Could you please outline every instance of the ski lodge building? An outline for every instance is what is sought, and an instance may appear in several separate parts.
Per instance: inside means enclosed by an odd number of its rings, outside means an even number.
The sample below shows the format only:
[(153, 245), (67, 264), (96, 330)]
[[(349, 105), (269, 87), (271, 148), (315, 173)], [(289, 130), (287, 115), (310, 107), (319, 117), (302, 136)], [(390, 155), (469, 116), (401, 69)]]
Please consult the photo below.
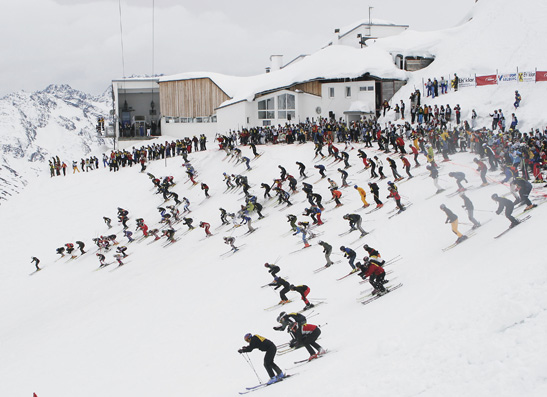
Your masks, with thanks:
[[(407, 29), (407, 25), (397, 25), (382, 21), (371, 23), (361, 21), (345, 29), (336, 29), (333, 39), (321, 50), (311, 55), (300, 55), (283, 66), (283, 55), (272, 55), (265, 74), (247, 77), (228, 76), (216, 73), (186, 73), (150, 78), (129, 78), (112, 81), (116, 137), (123, 139), (145, 138), (149, 136), (167, 135), (178, 138), (204, 134), (212, 139), (216, 134), (259, 126), (282, 125), (326, 118), (350, 122), (378, 115), (383, 101), (390, 100), (397, 90), (406, 83), (407, 73), (402, 67), (408, 65), (401, 55), (366, 45), (378, 38), (396, 35)], [(425, 60), (424, 67), (432, 61)]]

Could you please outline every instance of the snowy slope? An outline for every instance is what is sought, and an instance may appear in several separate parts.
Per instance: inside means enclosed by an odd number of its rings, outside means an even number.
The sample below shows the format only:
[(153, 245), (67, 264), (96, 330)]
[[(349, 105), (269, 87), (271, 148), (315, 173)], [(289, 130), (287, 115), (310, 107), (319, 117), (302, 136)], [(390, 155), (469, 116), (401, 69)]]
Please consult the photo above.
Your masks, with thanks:
[(8, 95), (0, 99), (0, 146), (1, 150), (0, 177), (0, 202), (9, 198), (19, 191), (27, 184), (29, 179), (44, 171), (49, 172), (48, 161), (54, 156), (58, 156), (70, 166), (69, 162), (88, 155), (91, 151), (105, 148), (104, 140), (96, 136), (95, 126), (99, 117), (105, 117), (112, 106), (109, 91), (98, 97), (88, 95), (65, 85), (50, 85), (44, 90), (32, 93), (22, 91)]
[[(475, 216), (481, 221), (493, 219), (478, 230), (478, 234), (460, 246), (445, 253), (440, 250), (456, 240), (439, 206), (443, 202), (467, 223), (460, 197), (431, 196), (435, 190), (423, 167), (412, 171), (418, 176), (398, 187), (405, 201), (413, 202), (406, 212), (388, 220), (388, 213), (395, 205), (389, 199), (382, 210), (364, 216), (364, 228), (373, 234), (355, 242), (356, 236), (337, 236), (349, 228), (341, 216), (361, 206), (356, 190), (344, 188), (341, 209), (327, 203), (320, 238), (332, 244), (336, 255), (341, 244), (353, 247), (362, 258), (364, 242), (380, 250), (386, 260), (400, 254), (404, 259), (390, 267), (404, 287), (364, 307), (355, 301), (360, 292), (370, 288), (355, 276), (335, 281), (351, 269), (345, 260), (316, 275), (312, 271), (325, 263), (316, 239), (309, 250), (288, 254), (302, 246), (298, 237), (287, 234), (286, 214), (292, 213), (302, 219), (304, 193), (293, 195), (294, 207), (283, 211), (265, 202), (267, 218), (254, 224), (259, 228), (253, 235), (243, 236), (244, 230), (235, 229), (236, 244), (247, 244), (238, 254), (222, 260), (219, 255), (229, 250), (221, 239), (230, 232), (216, 229), (220, 224), (218, 207), (237, 211), (242, 195), (223, 192), (222, 172), (242, 172), (244, 167), (223, 161), (224, 154), (215, 149), (190, 155), (201, 180), (210, 186), (213, 197), (206, 201), (198, 187), (189, 189), (179, 158), (152, 163), (148, 170), (158, 176), (173, 175), (178, 183), (173, 190), (191, 199), (194, 222), (210, 221), (215, 235), (207, 240), (199, 227), (168, 248), (147, 241), (129, 244), (128, 264), (116, 270), (113, 265), (99, 271), (90, 238), (108, 233), (101, 216), (114, 218), (117, 206), (129, 209), (132, 229), (136, 218), (143, 217), (151, 228), (160, 218), (156, 208), (163, 200), (153, 193), (148, 177), (134, 168), (115, 174), (104, 170), (83, 174), (75, 178), (42, 178), (0, 208), (0, 238), (4, 246), (0, 277), (2, 320), (0, 338), (3, 342), (0, 394), (18, 397), (35, 392), (40, 396), (219, 396), (232, 395), (258, 382), (252, 370), (238, 354), (245, 332), (258, 333), (278, 343), (288, 342), (288, 334), (272, 330), (279, 311), (263, 311), (280, 300), (276, 291), (259, 287), (272, 280), (262, 264), (276, 260), (291, 283), (311, 286), (310, 298), (328, 299), (311, 314), (308, 322), (322, 325), (321, 345), (334, 351), (316, 362), (296, 368), (293, 362), (308, 356), (302, 349), (275, 359), (284, 370), (300, 375), (258, 393), (269, 396), (305, 391), (314, 395), (441, 396), (540, 396), (547, 392), (544, 330), (547, 325), (547, 273), (536, 236), (543, 230), (544, 205), (534, 210), (531, 219), (497, 241), (492, 238), (509, 225), (504, 216), (494, 216), (491, 193), (506, 193), (508, 188), (497, 183), (468, 193), (478, 210)], [(261, 197), (259, 185), (278, 176), (278, 163), (297, 176), (296, 159), (306, 163), (313, 182), (319, 179), (313, 168), (313, 147), (309, 144), (298, 146), (259, 147), (266, 153), (252, 164), (253, 170), (247, 174), (254, 193)], [(481, 182), (472, 165), (473, 154), (458, 154), (441, 168), (441, 183), (451, 191), (456, 188), (446, 175), (451, 170), (465, 171), (472, 186)], [(86, 242), (90, 252), (74, 261), (56, 260), (54, 249), (77, 238)], [(363, 166), (351, 151), (350, 181), (365, 187), (370, 173), (357, 173)], [(262, 381), (267, 377), (261, 363), (263, 354), (255, 351), (249, 355)], [(31, 277), (30, 255), (38, 256), (46, 268)], [(282, 309), (290, 311), (304, 307), (296, 294), (291, 295), (295, 301)], [(328, 200), (327, 182), (313, 185)], [(339, 181), (335, 166), (330, 166), (328, 175)], [(381, 181), (382, 196), (386, 195), (386, 183)], [(120, 235), (119, 225), (112, 230)], [(384, 155), (368, 149), (369, 154)], [(491, 174), (493, 182), (501, 177)]]

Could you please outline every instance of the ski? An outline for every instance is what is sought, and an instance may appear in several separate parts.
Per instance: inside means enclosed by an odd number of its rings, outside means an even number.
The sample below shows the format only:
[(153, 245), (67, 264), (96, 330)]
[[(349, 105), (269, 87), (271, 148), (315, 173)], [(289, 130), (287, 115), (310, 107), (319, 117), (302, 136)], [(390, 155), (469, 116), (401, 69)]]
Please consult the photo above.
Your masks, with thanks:
[(29, 276), (31, 276), (35, 274), (39, 271), (43, 269), (41, 268), (42, 269), (38, 269), (30, 273)]
[[(364, 279), (358, 282), (361, 284), (366, 283), (369, 281), (366, 279)], [(393, 272), (393, 270), (389, 270), (384, 273), (387, 275), (392, 274)]]
[(411, 206), (412, 206), (412, 203), (409, 203), (405, 205), (403, 210), (399, 210), (393, 214), (388, 217), (388, 219), (390, 219), (402, 213)]
[(378, 295), (376, 295), (366, 300), (361, 302), (364, 306), (365, 305), (379, 298), (380, 298), (388, 293), (393, 291), (403, 286), (402, 282), (388, 289), (386, 289), (386, 294)]
[(247, 244), (242, 244), (239, 246), (235, 248), (237, 249), (233, 250), (233, 249), (220, 255), (221, 259), (223, 256), (224, 258), (229, 257), (236, 253), (237, 252)]
[(277, 304), (264, 309), (266, 311), (272, 311), (280, 307), (292, 302), (292, 300), (288, 300), (287, 302), (283, 303), (279, 303)]
[(451, 249), (468, 240), (468, 239), (476, 234), (476, 232), (472, 231), (463, 235), (467, 238), (463, 240), (450, 245), (450, 246), (443, 248), (442, 251), (444, 252)]
[(357, 268), (353, 270), (349, 273), (340, 278), (335, 279), (338, 281), (339, 281), (344, 279), (350, 276), (355, 273), (357, 273), (358, 269)]
[[(323, 266), (319, 268), (314, 270), (313, 272), (316, 273), (320, 272), (324, 270), (325, 270), (331, 266), (333, 265), (328, 266), (324, 265), (326, 266)], [(342, 262), (341, 260), (337, 260), (339, 261), (335, 261), (331, 264), (334, 264)]]
[(253, 392), (257, 390), (260, 390), (268, 386), (281, 382), (290, 377), (295, 375), (297, 374), (286, 374), (283, 378), (274, 382), (269, 384), (267, 383), (262, 383), (258, 385), (246, 388), (246, 391), (240, 392), (239, 393), (240, 395), (247, 394)]
[(310, 362), (316, 359), (322, 358), (325, 355), (331, 351), (326, 349), (324, 353), (319, 355), (319, 353), (316, 357), (312, 358), (311, 357), (303, 360), (299, 360), (294, 362), (294, 364), (301, 364)]
[[(373, 296), (372, 293), (373, 289), (371, 289), (367, 290), (361, 291), (360, 296), (357, 298), (355, 299), (358, 301), (362, 301), (366, 298), (372, 296)], [(395, 284), (389, 284), (398, 278), (396, 275), (395, 277), (389, 278), (391, 279), (386, 281), (388, 282), (384, 284), (385, 287), (389, 289), (392, 285), (397, 285)]]
[(301, 313), (300, 314), (306, 311), (314, 308), (323, 303), (325, 303), (325, 301), (320, 301), (322, 302), (313, 303), (313, 306), (311, 307), (307, 307), (297, 312), (297, 313)]
[(515, 227), (522, 223), (531, 218), (531, 215), (529, 215), (519, 220), (519, 223), (513, 227), (510, 227), (504, 231), (500, 234), (494, 237), (495, 239), (499, 238), (511, 230)]
[(302, 251), (306, 249), (311, 247), (311, 245), (307, 245), (309, 246), (304, 246), (304, 247), (294, 251), (290, 252), (289, 255), (292, 254), (294, 254)]

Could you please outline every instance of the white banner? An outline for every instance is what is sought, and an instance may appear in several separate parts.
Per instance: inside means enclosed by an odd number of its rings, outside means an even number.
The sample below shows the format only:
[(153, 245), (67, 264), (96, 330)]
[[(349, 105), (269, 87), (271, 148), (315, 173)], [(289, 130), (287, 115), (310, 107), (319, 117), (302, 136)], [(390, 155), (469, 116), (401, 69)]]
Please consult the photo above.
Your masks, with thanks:
[(536, 72), (534, 71), (530, 72), (519, 72), (518, 75), (518, 81), (521, 82), (535, 82), (536, 80)]
[(474, 76), (472, 77), (459, 77), (459, 87), (474, 87), (475, 85), (475, 78)]
[(509, 73), (507, 74), (502, 74), (498, 75), (498, 84), (503, 83), (512, 82), (516, 82), (517, 80), (517, 73)]

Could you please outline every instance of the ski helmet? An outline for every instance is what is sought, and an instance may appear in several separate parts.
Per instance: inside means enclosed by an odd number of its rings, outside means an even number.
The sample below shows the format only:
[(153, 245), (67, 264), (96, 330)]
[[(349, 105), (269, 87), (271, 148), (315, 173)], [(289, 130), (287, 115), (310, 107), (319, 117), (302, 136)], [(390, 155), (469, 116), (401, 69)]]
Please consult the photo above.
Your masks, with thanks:
[(354, 185), (354, 188), (357, 189), (359, 187), (356, 185)]
[(340, 248), (341, 251), (345, 250), (345, 248), (346, 247), (342, 246)]
[(246, 333), (244, 336), (244, 340), (247, 342), (249, 342), (251, 340), (252, 336), (252, 334), (250, 333)]
[(496, 194), (492, 194), (491, 198), (495, 200), (496, 199), (498, 198), (498, 195)]
[(277, 318), (277, 322), (282, 323), (284, 319), (285, 315), (286, 317), (286, 312), (282, 311)]

